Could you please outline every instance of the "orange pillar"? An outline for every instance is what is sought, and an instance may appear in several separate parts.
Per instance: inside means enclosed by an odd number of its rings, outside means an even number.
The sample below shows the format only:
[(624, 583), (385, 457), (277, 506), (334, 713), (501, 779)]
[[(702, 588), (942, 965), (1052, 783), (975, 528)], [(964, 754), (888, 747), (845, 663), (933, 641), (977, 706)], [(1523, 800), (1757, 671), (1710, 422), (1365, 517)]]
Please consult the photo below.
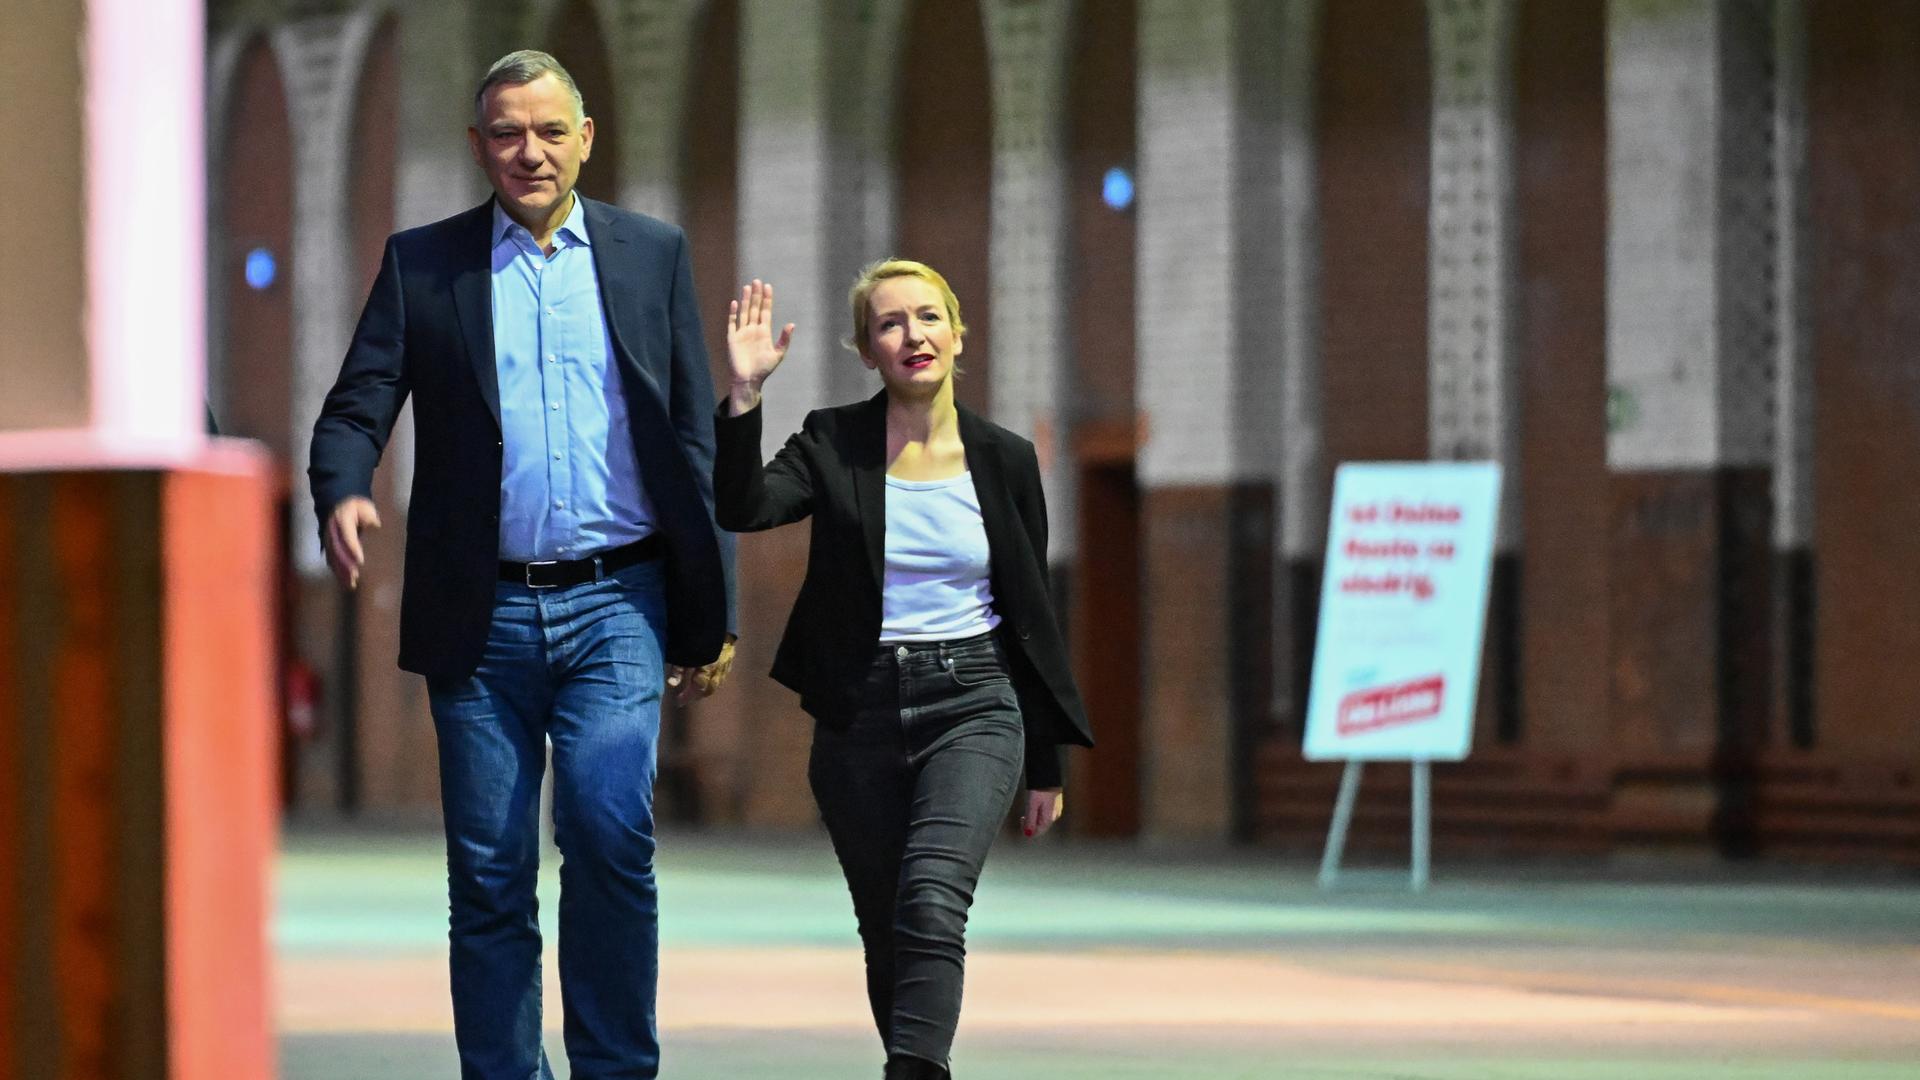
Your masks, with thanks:
[(0, 233), (62, 236), (79, 254), (55, 267), (0, 268), (0, 328), (8, 390), (0, 419), (0, 810), (0, 1078), (32, 1080), (264, 1080), (274, 1073), (267, 1001), (267, 877), (273, 845), (270, 501), (265, 459), (244, 445), (209, 446), (202, 433), (204, 350), (203, 8), (196, 2), (32, 0), (15, 10), (0, 50), (0, 93), (48, 121), (37, 151), (50, 198), (0, 205)]
[(0, 1010), (0, 1075), (34, 1078), (254, 1078), (271, 1076), (271, 1041), (266, 999), (267, 874), (274, 843), (270, 508), (266, 462), (242, 449), (226, 449), (181, 468), (91, 468), (0, 471), (0, 559), (21, 570), (0, 614), (0, 829)]

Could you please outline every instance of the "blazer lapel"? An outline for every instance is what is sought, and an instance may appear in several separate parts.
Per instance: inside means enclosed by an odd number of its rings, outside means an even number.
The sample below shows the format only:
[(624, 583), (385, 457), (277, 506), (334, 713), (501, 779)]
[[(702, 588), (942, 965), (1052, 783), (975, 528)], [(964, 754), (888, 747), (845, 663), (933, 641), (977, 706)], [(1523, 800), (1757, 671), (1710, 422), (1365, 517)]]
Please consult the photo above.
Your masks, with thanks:
[(990, 552), (1008, 553), (1014, 551), (1013, 538), (1016, 525), (1010, 518), (1006, 486), (998, 442), (984, 420), (967, 408), (959, 407), (959, 430), (981, 511), (983, 528), (987, 538)]
[(877, 589), (884, 587), (885, 477), (887, 466), (886, 453), (885, 392), (881, 390), (857, 411), (847, 433), (851, 443), (847, 456), (851, 467), (857, 512), (860, 520), (868, 562)]
[(581, 196), (591, 240), (590, 246), (602, 308), (609, 334), (609, 346), (612, 358), (626, 376), (623, 386), (644, 388), (661, 417), (666, 413), (666, 395), (651, 371), (639, 361), (633, 347), (642, 337), (639, 331), (639, 315), (631, 309), (639, 291), (631, 285), (629, 271), (633, 254), (629, 239), (605, 204)]
[(452, 291), (466, 349), (483, 398), (497, 427), (501, 424), (497, 365), (494, 347), (491, 302), (491, 262), (490, 247), (493, 203), (491, 199), (472, 213), (471, 231), (460, 242), (461, 251), (457, 254)]

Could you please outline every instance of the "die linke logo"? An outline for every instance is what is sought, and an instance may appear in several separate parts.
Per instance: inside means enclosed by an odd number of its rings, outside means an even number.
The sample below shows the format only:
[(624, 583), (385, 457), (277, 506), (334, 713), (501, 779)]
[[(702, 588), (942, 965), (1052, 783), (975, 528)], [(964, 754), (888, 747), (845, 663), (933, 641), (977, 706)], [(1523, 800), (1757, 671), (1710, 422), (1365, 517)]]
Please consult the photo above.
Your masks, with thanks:
[(1436, 674), (1385, 686), (1364, 689), (1345, 696), (1339, 704), (1336, 725), (1341, 736), (1355, 735), (1429, 719), (1439, 715), (1444, 697), (1445, 679), (1443, 675)]

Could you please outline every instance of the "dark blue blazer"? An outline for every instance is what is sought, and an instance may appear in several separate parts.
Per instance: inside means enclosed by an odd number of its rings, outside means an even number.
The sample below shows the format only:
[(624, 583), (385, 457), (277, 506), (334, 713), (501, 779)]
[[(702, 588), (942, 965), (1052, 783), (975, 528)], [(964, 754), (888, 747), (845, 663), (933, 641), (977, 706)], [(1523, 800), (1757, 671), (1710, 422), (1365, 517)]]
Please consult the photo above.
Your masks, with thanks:
[[(413, 398), (416, 451), (406, 547), (399, 664), (433, 679), (471, 675), (483, 652), (497, 575), (503, 445), (492, 326), (490, 253), (492, 200), (462, 214), (390, 237), (362, 316), (312, 436), (309, 476), (321, 527), (339, 500), (370, 493), (373, 472), (404, 400)], [(692, 281), (688, 243), (678, 227), (582, 197), (611, 348), (621, 373), (640, 473), (668, 551), (666, 660), (689, 667), (714, 660), (733, 621), (733, 544), (714, 524), (711, 478), (714, 395)]]

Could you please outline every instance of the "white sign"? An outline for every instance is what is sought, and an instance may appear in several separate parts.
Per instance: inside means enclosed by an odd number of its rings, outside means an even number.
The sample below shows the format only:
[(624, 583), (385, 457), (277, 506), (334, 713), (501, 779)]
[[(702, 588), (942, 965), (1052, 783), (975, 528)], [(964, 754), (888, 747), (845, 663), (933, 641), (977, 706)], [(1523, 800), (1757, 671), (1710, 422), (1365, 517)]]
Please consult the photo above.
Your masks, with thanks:
[(1499, 466), (1491, 463), (1348, 463), (1336, 472), (1304, 748), (1308, 760), (1461, 760), (1470, 748), (1498, 507)]

